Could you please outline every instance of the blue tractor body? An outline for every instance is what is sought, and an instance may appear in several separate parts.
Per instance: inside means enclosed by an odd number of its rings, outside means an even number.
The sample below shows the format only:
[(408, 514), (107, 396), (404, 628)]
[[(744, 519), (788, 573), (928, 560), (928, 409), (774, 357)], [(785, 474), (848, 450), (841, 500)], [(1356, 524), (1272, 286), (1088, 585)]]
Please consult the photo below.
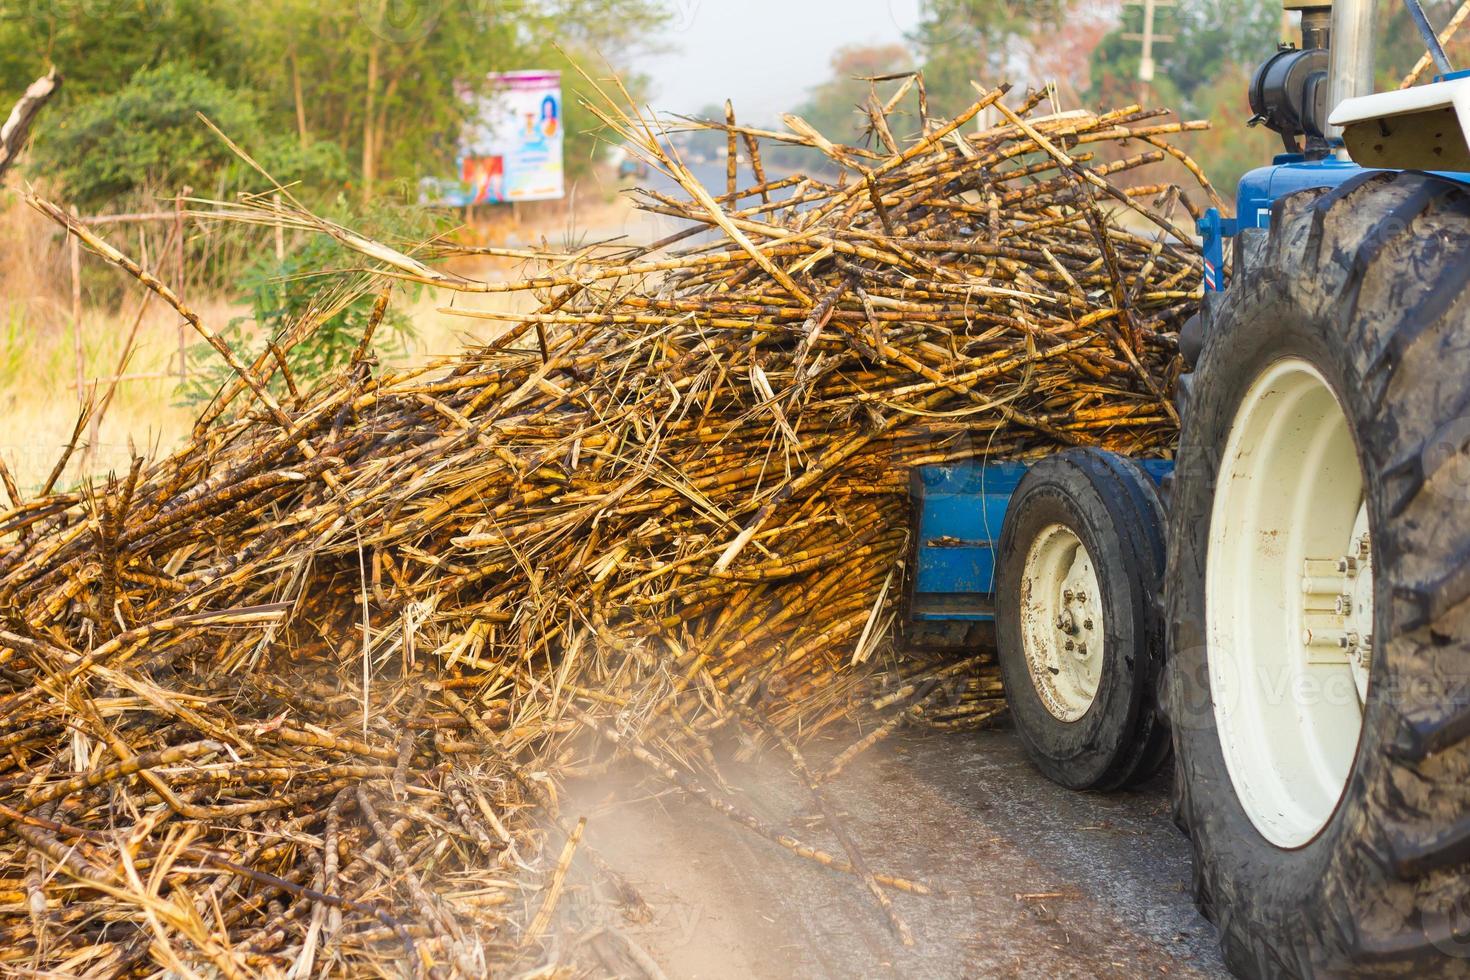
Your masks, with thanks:
[(1205, 261), (1204, 282), (1208, 291), (1223, 291), (1226, 285), (1223, 275), (1225, 242), (1244, 229), (1268, 229), (1274, 202), (1289, 194), (1311, 188), (1335, 187), (1364, 171), (1358, 165), (1329, 156), (1322, 159), (1310, 160), (1300, 154), (1283, 154), (1276, 157), (1272, 165), (1255, 169), (1242, 177), (1237, 190), (1235, 218), (1224, 218), (1216, 208), (1209, 209), (1198, 224)]
[[(1205, 287), (1211, 291), (1223, 291), (1226, 285), (1220, 271), (1223, 267), (1225, 241), (1244, 230), (1269, 228), (1273, 205), (1281, 198), (1301, 190), (1336, 187), (1364, 171), (1359, 165), (1332, 156), (1310, 160), (1300, 154), (1283, 154), (1277, 156), (1271, 165), (1250, 171), (1242, 177), (1237, 190), (1235, 218), (1224, 218), (1217, 209), (1210, 208), (1198, 224), (1205, 261)], [(1433, 171), (1437, 176), (1463, 183), (1470, 183), (1470, 173), (1441, 171)]]
[(1275, 202), (1286, 195), (1310, 188), (1333, 187), (1364, 171), (1357, 164), (1332, 157), (1309, 161), (1299, 154), (1283, 154), (1276, 157), (1271, 165), (1250, 171), (1241, 178), (1236, 194), (1236, 213), (1240, 228), (1269, 228), (1272, 208)]

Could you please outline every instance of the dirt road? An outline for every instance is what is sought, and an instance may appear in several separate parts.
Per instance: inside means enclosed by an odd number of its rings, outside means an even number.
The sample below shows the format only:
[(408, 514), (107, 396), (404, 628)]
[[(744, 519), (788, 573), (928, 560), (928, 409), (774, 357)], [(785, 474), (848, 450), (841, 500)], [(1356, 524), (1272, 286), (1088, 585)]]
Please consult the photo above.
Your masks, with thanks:
[[(575, 789), (565, 812), (590, 816), (586, 839), (633, 880), (657, 913), (650, 924), (614, 923), (647, 950), (670, 978), (1223, 976), (1212, 927), (1197, 915), (1188, 896), (1188, 844), (1170, 822), (1167, 782), (1161, 778), (1138, 792), (1105, 796), (1067, 793), (1031, 770), (1013, 733), (897, 738), (837, 779), (829, 791), (874, 869), (924, 877), (949, 889), (949, 899), (896, 894), (894, 902), (918, 941), (912, 950), (898, 945), (869, 894), (854, 880), (800, 860), (704, 807), (636, 781), (636, 774)], [(808, 804), (809, 796), (782, 767), (778, 750), (756, 765), (727, 765), (724, 773), (744, 805), (816, 844), (841, 852)]]

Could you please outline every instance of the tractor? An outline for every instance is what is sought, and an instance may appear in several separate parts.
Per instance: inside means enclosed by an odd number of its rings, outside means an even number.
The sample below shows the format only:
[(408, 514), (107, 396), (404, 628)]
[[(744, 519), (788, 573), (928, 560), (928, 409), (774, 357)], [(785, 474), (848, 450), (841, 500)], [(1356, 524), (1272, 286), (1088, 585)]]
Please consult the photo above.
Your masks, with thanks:
[(1051, 780), (1082, 791), (1135, 786), (1173, 759), (1175, 820), (1192, 840), (1196, 903), (1217, 927), (1226, 964), (1241, 976), (1470, 975), (1470, 468), (1470, 72), (1453, 71), (1417, 0), (1404, 0), (1439, 71), (1434, 83), (1373, 95), (1374, 0), (1285, 0), (1301, 17), (1301, 42), (1272, 53), (1251, 82), (1252, 121), (1280, 134), (1285, 153), (1240, 180), (1233, 219), (1211, 210), (1198, 225), (1205, 258), (1205, 302), (1179, 336), (1186, 371), (1175, 395), (1183, 430), (1173, 460), (1137, 460), (1095, 450), (1071, 450), (1038, 461), (919, 467), (910, 475), (915, 529), (907, 615), (914, 635), (993, 636), (1014, 724), (1032, 760)]

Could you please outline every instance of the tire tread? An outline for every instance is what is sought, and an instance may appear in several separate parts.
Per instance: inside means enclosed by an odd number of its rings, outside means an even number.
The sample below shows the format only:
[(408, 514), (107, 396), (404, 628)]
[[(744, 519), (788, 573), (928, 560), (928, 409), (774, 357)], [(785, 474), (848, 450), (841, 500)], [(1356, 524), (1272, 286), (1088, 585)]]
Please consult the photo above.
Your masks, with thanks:
[[(1458, 355), (1470, 341), (1470, 194), (1463, 186), (1428, 174), (1369, 172), (1330, 191), (1303, 191), (1276, 201), (1266, 263), (1232, 285), (1202, 356), (1194, 404), (1203, 403), (1211, 367), (1229, 363), (1231, 338), (1246, 318), (1294, 310), (1325, 325), (1362, 382), (1360, 453), (1369, 483), (1379, 488), (1382, 526), (1375, 527), (1374, 553), (1401, 570), (1378, 617), (1393, 630), (1375, 657), (1375, 687), (1382, 669), (1401, 680), (1423, 681), (1430, 695), (1415, 702), (1400, 696), (1379, 702), (1376, 754), (1358, 763), (1347, 790), (1357, 800), (1354, 820), (1341, 828), (1342, 850), (1296, 906), (1245, 899), (1222, 861), (1232, 841), (1216, 839), (1220, 773), (1201, 765), (1175, 727), (1175, 818), (1194, 841), (1196, 904), (1219, 929), (1222, 953), (1233, 970), (1245, 976), (1461, 976), (1470, 973), (1470, 961), (1445, 954), (1465, 947), (1449, 927), (1470, 905), (1470, 692), (1450, 682), (1470, 672), (1470, 527), (1435, 482), (1448, 478), (1447, 465), (1470, 457), (1468, 445), (1427, 466), (1427, 452), (1443, 424), (1470, 411), (1470, 393)], [(1171, 537), (1169, 627), (1175, 645), (1201, 642), (1196, 620), (1181, 620), (1179, 575), (1202, 576), (1203, 550), (1180, 555), (1177, 544), (1191, 516), (1180, 502), (1197, 500), (1201, 483), (1176, 492)], [(1182, 669), (1169, 671), (1165, 705), (1172, 712), (1187, 699)], [(1264, 894), (1290, 895), (1283, 885)], [(1186, 469), (1188, 479), (1208, 479)]]

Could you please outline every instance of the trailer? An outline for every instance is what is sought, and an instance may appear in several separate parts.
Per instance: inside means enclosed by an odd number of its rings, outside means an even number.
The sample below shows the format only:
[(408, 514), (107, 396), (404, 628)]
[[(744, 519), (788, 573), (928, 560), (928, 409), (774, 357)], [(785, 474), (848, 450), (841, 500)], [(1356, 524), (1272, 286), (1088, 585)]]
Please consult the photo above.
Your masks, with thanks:
[(1368, 0), (1285, 0), (1301, 17), (1303, 44), (1274, 52), (1258, 70), (1250, 90), (1254, 119), (1282, 136), (1284, 153), (1240, 181), (1234, 218), (1212, 210), (1198, 224), (1205, 255), (1206, 300), (1179, 340), (1188, 369), (1176, 398), (1184, 428), (1173, 460), (1134, 460), (1096, 450), (1072, 450), (1037, 462), (923, 467), (910, 476), (915, 528), (908, 613), (911, 634), (973, 641), (992, 632), (1015, 725), (1030, 757), (1051, 780), (1079, 790), (1118, 790), (1150, 777), (1172, 757), (1176, 821), (1193, 841), (1195, 902), (1217, 926), (1227, 965), (1245, 976), (1464, 975), (1470, 972), (1470, 684), (1470, 383), (1470, 72), (1454, 72), (1416, 0), (1405, 0), (1440, 73), (1431, 85), (1372, 95), (1376, 5)]

